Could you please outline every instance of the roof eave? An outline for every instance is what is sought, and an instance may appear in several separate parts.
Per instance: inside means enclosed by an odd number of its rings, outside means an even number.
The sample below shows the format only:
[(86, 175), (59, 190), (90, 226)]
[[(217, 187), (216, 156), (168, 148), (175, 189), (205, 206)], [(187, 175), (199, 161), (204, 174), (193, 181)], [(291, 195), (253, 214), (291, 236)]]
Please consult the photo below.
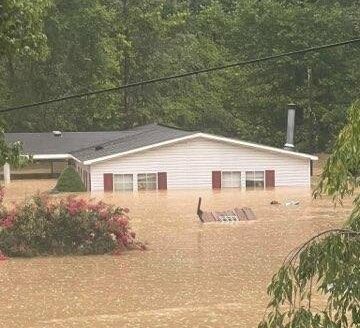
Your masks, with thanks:
[(65, 159), (72, 159), (78, 162), (82, 162), (71, 154), (34, 154), (32, 155), (31, 155), (33, 159), (38, 160), (48, 160)]
[(241, 145), (246, 147), (264, 150), (287, 155), (292, 156), (310, 159), (311, 160), (318, 160), (318, 157), (316, 156), (304, 153), (296, 152), (279, 148), (263, 145), (244, 141), (230, 138), (213, 135), (204, 133), (200, 133), (201, 136), (206, 138), (209, 139), (231, 143)]

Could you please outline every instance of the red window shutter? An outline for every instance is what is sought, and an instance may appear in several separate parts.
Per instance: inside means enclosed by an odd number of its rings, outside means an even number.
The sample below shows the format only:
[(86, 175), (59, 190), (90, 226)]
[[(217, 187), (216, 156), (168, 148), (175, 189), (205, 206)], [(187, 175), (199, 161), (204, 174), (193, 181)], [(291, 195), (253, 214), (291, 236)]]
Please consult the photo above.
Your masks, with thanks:
[(265, 182), (266, 188), (270, 188), (275, 187), (275, 171), (273, 170), (266, 170), (265, 173)]
[(158, 175), (158, 190), (167, 190), (167, 172), (159, 172)]
[(107, 192), (112, 192), (113, 190), (113, 174), (111, 174), (107, 173), (103, 175), (104, 179), (104, 191)]
[(221, 171), (213, 171), (212, 174), (212, 188), (215, 189), (221, 189)]

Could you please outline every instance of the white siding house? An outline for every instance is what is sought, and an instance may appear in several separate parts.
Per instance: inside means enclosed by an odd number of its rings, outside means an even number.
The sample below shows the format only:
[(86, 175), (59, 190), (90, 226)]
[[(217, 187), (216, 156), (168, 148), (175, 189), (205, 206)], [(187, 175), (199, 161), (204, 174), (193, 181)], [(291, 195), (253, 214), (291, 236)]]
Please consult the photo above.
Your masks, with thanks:
[[(186, 131), (155, 124), (151, 124), (125, 131), (86, 133), (64, 133), (61, 137), (57, 134), (53, 139), (49, 138), (49, 134), (40, 134), (28, 136), (24, 135), (27, 141), (27, 152), (40, 159), (58, 157), (66, 158), (73, 162), (75, 167), (89, 191), (131, 191), (155, 189), (163, 190), (168, 189), (211, 188), (215, 189), (224, 188), (265, 188), (283, 186), (297, 186), (310, 187), (311, 165), (313, 160), (317, 160), (316, 156), (301, 153), (198, 132)], [(14, 140), (16, 136), (9, 136)]]
[(241, 187), (246, 188), (246, 172), (275, 170), (275, 186), (310, 186), (310, 163), (311, 159), (299, 157), (287, 154), (271, 152), (227, 143), (221, 141), (211, 140), (202, 137), (198, 137), (153, 149), (147, 150), (113, 159), (91, 164), (91, 181), (92, 191), (104, 191), (104, 173), (117, 174), (133, 174), (133, 190), (137, 190), (137, 174), (167, 172), (167, 189), (208, 188), (212, 188), (213, 183), (212, 172), (216, 171), (227, 172), (240, 172), (241, 182)]

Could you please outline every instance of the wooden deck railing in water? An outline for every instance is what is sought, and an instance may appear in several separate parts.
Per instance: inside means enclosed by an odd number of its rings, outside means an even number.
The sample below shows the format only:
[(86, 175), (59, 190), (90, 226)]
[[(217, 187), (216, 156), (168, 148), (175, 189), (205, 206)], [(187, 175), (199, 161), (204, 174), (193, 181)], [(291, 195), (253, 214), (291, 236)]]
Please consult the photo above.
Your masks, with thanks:
[(199, 218), (202, 223), (211, 222), (231, 222), (242, 221), (255, 220), (256, 217), (252, 209), (246, 207), (240, 208), (236, 208), (232, 210), (218, 211), (205, 211), (201, 210), (202, 197), (199, 197), (197, 209), (197, 214)]

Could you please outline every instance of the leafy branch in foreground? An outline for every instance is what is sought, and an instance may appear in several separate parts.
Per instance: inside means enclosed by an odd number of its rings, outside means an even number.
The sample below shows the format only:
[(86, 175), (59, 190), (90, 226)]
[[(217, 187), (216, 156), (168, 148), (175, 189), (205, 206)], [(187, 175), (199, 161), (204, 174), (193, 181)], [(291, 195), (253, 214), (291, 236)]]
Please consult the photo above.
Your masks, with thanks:
[[(315, 198), (323, 193), (330, 195), (333, 195), (334, 199), (340, 200), (347, 195), (353, 195), (355, 191), (360, 185), (360, 101), (357, 101), (350, 109), (348, 115), (348, 123), (341, 131), (336, 142), (334, 150), (327, 161), (324, 168), (318, 187), (314, 193)], [(354, 203), (356, 205), (356, 199)]]
[(18, 167), (28, 163), (31, 158), (22, 155), (22, 144), (19, 142), (12, 143), (7, 143), (4, 137), (4, 135), (3, 131), (0, 125), (0, 168), (6, 164), (7, 163), (8, 163), (13, 166)]
[[(353, 200), (354, 209), (344, 228), (325, 231), (313, 237), (292, 251), (285, 260), (279, 271), (273, 278), (268, 288), (270, 299), (268, 311), (258, 328), (264, 328), (339, 327), (359, 327), (360, 323), (360, 193)], [(360, 102), (356, 102), (350, 109), (348, 115), (348, 122), (339, 135), (333, 151), (326, 164), (319, 184), (314, 194), (314, 198), (323, 194), (333, 195), (334, 199), (340, 201), (346, 196), (354, 196), (360, 184)]]

